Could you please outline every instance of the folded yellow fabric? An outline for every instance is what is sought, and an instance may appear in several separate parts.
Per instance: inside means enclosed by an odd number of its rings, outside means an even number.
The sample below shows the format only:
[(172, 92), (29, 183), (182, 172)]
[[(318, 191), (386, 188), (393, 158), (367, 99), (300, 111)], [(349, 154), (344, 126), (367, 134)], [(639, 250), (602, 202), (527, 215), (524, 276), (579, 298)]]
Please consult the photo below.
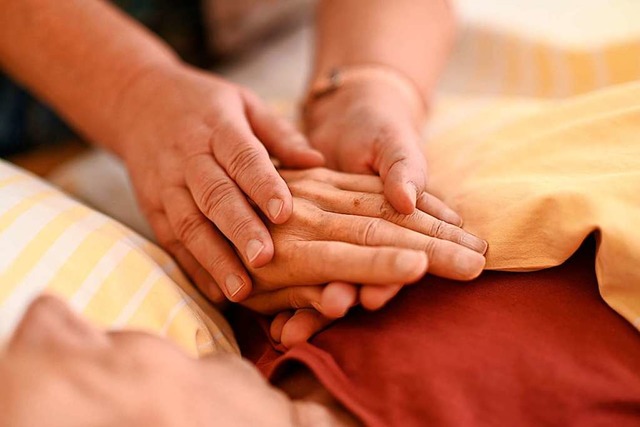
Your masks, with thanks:
[(444, 118), (436, 116), (433, 122), (441, 124), (439, 129), (432, 129), (425, 151), (430, 165), (431, 189), (464, 216), (466, 228), (490, 241), (487, 269), (521, 271), (547, 268), (561, 264), (575, 251), (589, 234), (596, 232), (598, 243), (596, 269), (601, 295), (610, 306), (640, 329), (640, 82), (634, 82), (561, 101), (499, 100), (486, 99), (479, 101), (449, 100), (438, 114), (459, 115), (443, 128)]
[(135, 328), (166, 336), (193, 355), (238, 351), (230, 327), (221, 315), (189, 283), (168, 255), (152, 244), (119, 223), (77, 202), (40, 180), (0, 160), (0, 342), (8, 338), (29, 302), (40, 293), (47, 291), (60, 295), (77, 310), (101, 326), (112, 328)]

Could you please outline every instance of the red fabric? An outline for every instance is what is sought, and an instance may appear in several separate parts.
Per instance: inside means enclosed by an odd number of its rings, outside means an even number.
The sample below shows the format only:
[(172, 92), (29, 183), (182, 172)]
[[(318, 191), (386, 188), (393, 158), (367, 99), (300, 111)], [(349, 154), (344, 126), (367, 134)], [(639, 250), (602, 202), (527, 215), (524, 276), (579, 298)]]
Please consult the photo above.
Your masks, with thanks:
[(263, 330), (245, 316), (237, 332), (244, 354), (272, 378), (293, 362), (306, 364), (333, 395), (369, 426), (435, 425), (440, 426), (529, 425), (640, 426), (640, 334), (605, 304), (599, 296), (594, 271), (594, 244), (589, 244), (562, 267), (533, 273), (486, 273), (473, 283), (462, 284), (430, 277), (403, 291), (386, 309), (372, 313), (357, 310), (314, 338), (310, 343), (297, 347), (282, 356), (269, 344)]

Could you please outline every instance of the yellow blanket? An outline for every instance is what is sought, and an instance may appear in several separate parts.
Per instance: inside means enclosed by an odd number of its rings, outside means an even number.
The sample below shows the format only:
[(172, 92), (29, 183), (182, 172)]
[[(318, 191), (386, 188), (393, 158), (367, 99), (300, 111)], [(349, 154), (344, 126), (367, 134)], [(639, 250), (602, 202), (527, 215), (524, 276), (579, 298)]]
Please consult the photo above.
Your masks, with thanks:
[(623, 85), (563, 101), (536, 104), (531, 102), (503, 101), (476, 117), (467, 118), (468, 124), (457, 128), (465, 130), (441, 135), (425, 145), (431, 171), (431, 188), (464, 217), (465, 228), (489, 240), (488, 269), (522, 271), (546, 268), (558, 265), (567, 259), (590, 233), (597, 232), (598, 244), (596, 271), (602, 296), (608, 304), (636, 326), (640, 328), (640, 82)]

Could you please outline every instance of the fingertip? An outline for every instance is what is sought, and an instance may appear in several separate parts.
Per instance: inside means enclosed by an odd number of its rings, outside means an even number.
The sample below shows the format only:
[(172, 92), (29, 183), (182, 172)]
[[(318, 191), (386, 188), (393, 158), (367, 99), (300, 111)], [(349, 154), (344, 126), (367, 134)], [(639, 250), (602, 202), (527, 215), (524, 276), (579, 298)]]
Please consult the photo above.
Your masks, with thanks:
[(228, 300), (237, 303), (242, 301), (250, 295), (252, 288), (252, 282), (246, 274), (238, 275), (240, 274), (230, 273), (225, 278), (223, 291)]
[(281, 194), (275, 195), (267, 201), (266, 207), (263, 211), (268, 217), (271, 222), (275, 224), (281, 224), (285, 222), (290, 218), (293, 211), (293, 202), (291, 194), (287, 193), (288, 194)]
[(304, 167), (320, 167), (325, 165), (326, 159), (324, 155), (320, 151), (310, 148), (305, 151), (307, 158), (307, 163)]
[(384, 190), (385, 196), (394, 209), (399, 213), (405, 215), (411, 215), (415, 210), (417, 197), (415, 187), (408, 183), (403, 185), (399, 185), (393, 182), (386, 182)]
[(252, 239), (247, 243), (245, 251), (245, 260), (252, 268), (259, 268), (264, 266), (272, 260), (274, 255), (274, 247), (270, 236), (268, 235), (258, 239)]
[(280, 343), (283, 329), (288, 320), (295, 314), (291, 311), (285, 311), (277, 314), (274, 318), (271, 323), (270, 328), (270, 336), (275, 342)]
[(442, 213), (442, 220), (458, 227), (462, 227), (463, 223), (463, 220), (461, 216), (450, 208), (446, 208)]
[(364, 286), (360, 292), (360, 302), (365, 309), (372, 311), (378, 310), (385, 306), (388, 302), (396, 296), (403, 286), (401, 285), (391, 285), (387, 286)]
[(415, 210), (417, 201), (417, 190), (416, 185), (410, 182), (406, 182), (403, 187), (405, 194), (407, 197), (409, 201), (410, 207), (412, 212)]
[(418, 280), (424, 276), (428, 269), (428, 257), (425, 252), (412, 250), (404, 250), (398, 254), (395, 261), (395, 270), (406, 277), (408, 283), (412, 283)]
[(457, 256), (455, 260), (456, 269), (462, 280), (472, 280), (478, 277), (482, 272), (486, 264), (486, 258), (477, 252), (469, 250), (469, 251), (460, 252)]
[(357, 290), (356, 286), (348, 283), (338, 282), (332, 282), (326, 286), (322, 293), (321, 298), (320, 306), (322, 309), (318, 311), (328, 318), (337, 319), (345, 316), (349, 309), (357, 303)]
[(204, 288), (200, 289), (206, 289), (206, 295), (215, 305), (221, 304), (227, 300), (226, 296), (220, 288), (215, 281), (211, 280), (206, 284)]
[(305, 343), (312, 337), (314, 332), (300, 324), (300, 322), (295, 322), (287, 321), (282, 330), (281, 335), (281, 342), (285, 347), (289, 349), (297, 345)]

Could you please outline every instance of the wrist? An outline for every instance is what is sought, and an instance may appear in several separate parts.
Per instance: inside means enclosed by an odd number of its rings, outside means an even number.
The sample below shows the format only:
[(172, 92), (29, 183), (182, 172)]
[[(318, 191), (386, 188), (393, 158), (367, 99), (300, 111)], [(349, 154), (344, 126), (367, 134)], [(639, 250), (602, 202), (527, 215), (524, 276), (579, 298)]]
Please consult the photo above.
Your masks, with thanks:
[(172, 88), (172, 77), (181, 72), (184, 67), (178, 60), (170, 60), (166, 61), (154, 61), (141, 64), (129, 73), (126, 78), (121, 79), (116, 91), (112, 111), (110, 115), (112, 130), (104, 140), (104, 144), (108, 149), (121, 158), (125, 158), (128, 150), (133, 144), (143, 141), (135, 141), (137, 128), (144, 127), (140, 121), (144, 121), (146, 116), (145, 112), (164, 98), (162, 92)]
[(309, 113), (316, 103), (321, 103), (323, 99), (334, 98), (349, 99), (360, 104), (367, 102), (377, 103), (381, 101), (392, 102), (389, 106), (400, 107), (402, 112), (412, 118), (415, 123), (423, 122), (428, 109), (428, 103), (417, 84), (409, 77), (401, 71), (390, 66), (378, 64), (362, 64), (342, 68), (338, 68), (325, 75), (315, 79), (311, 84), (302, 106), (303, 114)]
[(358, 118), (367, 117), (372, 112), (376, 112), (396, 121), (400, 121), (418, 129), (422, 126), (426, 115), (425, 109), (416, 110), (416, 104), (394, 85), (384, 84), (374, 79), (366, 79), (359, 81), (354, 81), (342, 86), (337, 90), (314, 99), (308, 100), (302, 107), (302, 117), (306, 130), (309, 131), (321, 125), (326, 121), (343, 120), (346, 116), (351, 120), (359, 120)]

